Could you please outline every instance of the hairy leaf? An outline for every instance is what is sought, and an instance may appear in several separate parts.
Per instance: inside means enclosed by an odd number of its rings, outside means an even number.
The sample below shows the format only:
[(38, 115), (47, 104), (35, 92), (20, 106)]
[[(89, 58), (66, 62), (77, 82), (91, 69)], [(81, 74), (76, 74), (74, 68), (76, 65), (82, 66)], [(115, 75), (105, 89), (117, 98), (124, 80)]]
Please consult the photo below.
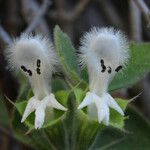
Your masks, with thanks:
[(150, 56), (150, 43), (131, 43), (130, 46), (131, 53), (131, 57), (128, 66), (127, 64), (127, 68), (122, 72), (124, 73), (118, 73), (115, 77), (110, 86), (110, 91), (122, 88), (128, 87), (134, 84), (139, 80), (147, 73), (150, 71), (150, 62), (149, 64)]
[[(132, 149), (141, 150), (148, 150), (150, 147), (150, 122), (145, 119), (135, 108), (131, 107), (127, 109), (127, 113), (130, 117), (126, 121), (125, 128), (128, 132), (128, 134), (121, 135), (117, 133), (114, 129), (110, 131), (110, 129), (105, 129), (103, 132), (99, 133), (98, 134), (96, 138), (91, 147), (91, 148), (96, 149), (105, 150), (134, 150)], [(91, 150), (93, 149), (89, 149)]]
[(66, 34), (62, 32), (60, 28), (57, 25), (54, 30), (54, 40), (56, 49), (62, 66), (62, 70), (65, 75), (70, 82), (75, 85), (76, 84), (80, 81), (80, 79), (77, 72), (78, 72), (77, 63), (76, 59), (75, 50), (72, 44), (70, 39)]

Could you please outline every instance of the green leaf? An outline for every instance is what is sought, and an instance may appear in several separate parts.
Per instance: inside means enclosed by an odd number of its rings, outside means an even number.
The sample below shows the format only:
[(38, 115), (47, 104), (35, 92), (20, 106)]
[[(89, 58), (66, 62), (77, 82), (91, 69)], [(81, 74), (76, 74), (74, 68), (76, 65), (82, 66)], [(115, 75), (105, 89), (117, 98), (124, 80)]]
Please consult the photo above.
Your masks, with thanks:
[(120, 150), (122, 146), (122, 148), (123, 150), (128, 149), (128, 150), (137, 149), (149, 149), (150, 145), (150, 122), (145, 119), (144, 118), (137, 110), (133, 108), (129, 108), (127, 112), (131, 118), (126, 121), (126, 130), (130, 131), (130, 133), (127, 137), (126, 140), (122, 141), (121, 142), (114, 145), (113, 146), (111, 149)]
[(51, 82), (52, 86), (52, 92), (54, 93), (58, 91), (67, 89), (67, 86), (64, 80), (59, 78), (53, 78)]
[(105, 128), (101, 131), (98, 132), (96, 137), (94, 141), (93, 139), (93, 142), (88, 150), (106, 150), (108, 146), (109, 147), (110, 147), (115, 144), (124, 140), (125, 139), (127, 134), (124, 132), (115, 128), (110, 127), (106, 127), (108, 128)]
[(77, 63), (75, 53), (75, 49), (72, 44), (70, 39), (66, 34), (62, 32), (60, 28), (57, 25), (54, 30), (54, 39), (55, 45), (60, 61), (61, 62), (63, 71), (68, 80), (74, 85), (76, 85), (80, 80), (80, 79), (77, 72), (78, 72)]
[(14, 137), (19, 141), (31, 147), (37, 148), (35, 147), (34, 146), (34, 145), (31, 139), (27, 136), (24, 134), (28, 131), (28, 127), (27, 127), (23, 124), (21, 122), (21, 117), (18, 111), (14, 111), (12, 123), (13, 133), (14, 131)]
[(149, 64), (150, 56), (150, 43), (131, 43), (130, 46), (131, 53), (131, 57), (129, 63), (127, 67), (123, 72), (124, 73), (118, 73), (115, 77), (111, 84), (109, 89), (112, 91), (118, 89), (128, 87), (134, 84), (139, 80), (147, 73), (150, 71), (150, 62)]
[[(128, 117), (125, 117), (121, 116), (118, 112), (113, 109), (110, 109), (110, 124), (111, 126), (119, 129), (123, 129), (124, 127), (124, 120)], [(125, 100), (117, 98), (116, 101), (118, 104), (122, 109), (122, 110), (126, 111), (125, 110), (129, 102), (128, 100)]]
[(16, 101), (23, 100), (23, 99), (27, 99), (28, 98), (28, 94), (26, 94), (30, 92), (28, 91), (31, 91), (31, 87), (28, 80), (26, 76), (20, 72), (19, 72), (17, 76), (19, 79), (20, 83), (19, 94)]
[(79, 88), (75, 88), (74, 91), (75, 96), (79, 106), (80, 102), (81, 103), (86, 94), (86, 91), (83, 91), (83, 90)]
[[(150, 122), (141, 115), (135, 108), (131, 107), (130, 106), (127, 110), (127, 113), (130, 117), (126, 121), (125, 129), (129, 131), (129, 133), (124, 135), (124, 136), (119, 138), (119, 135), (115, 142), (113, 138), (116, 133), (111, 134), (109, 130), (106, 130), (103, 135), (100, 135), (101, 133), (97, 136), (99, 138), (95, 139), (95, 140), (93, 144), (93, 149), (112, 150), (134, 150), (132, 149), (141, 150), (148, 150), (150, 147)], [(109, 142), (108, 139), (111, 139)], [(109, 138), (106, 138), (107, 137)]]

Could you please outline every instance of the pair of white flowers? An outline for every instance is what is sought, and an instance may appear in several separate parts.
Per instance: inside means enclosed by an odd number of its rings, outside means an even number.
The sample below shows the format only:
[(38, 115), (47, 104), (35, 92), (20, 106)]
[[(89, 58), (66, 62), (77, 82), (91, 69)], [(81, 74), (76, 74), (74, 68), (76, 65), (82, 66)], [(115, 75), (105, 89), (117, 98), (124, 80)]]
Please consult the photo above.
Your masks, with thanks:
[[(88, 106), (88, 111), (90, 111), (90, 106), (94, 105), (97, 109), (98, 122), (102, 122), (106, 125), (110, 124), (109, 123), (109, 115), (110, 117), (109, 106), (117, 111), (122, 115), (125, 114), (116, 102), (107, 91), (108, 91), (108, 86), (114, 75), (124, 67), (129, 57), (128, 50), (128, 45), (125, 36), (119, 31), (115, 30), (112, 28), (93, 28), (90, 32), (86, 33), (81, 40), (79, 60), (82, 67), (87, 66), (88, 71), (89, 75), (89, 91), (86, 95), (82, 102), (78, 107), (78, 109), (82, 109), (83, 107)], [(52, 74), (55, 70), (55, 67), (59, 65), (59, 61), (55, 53), (52, 43), (45, 38), (38, 35), (34, 36), (23, 34), (20, 38), (16, 39), (13, 44), (9, 46), (7, 56), (10, 68), (17, 70), (21, 70), (28, 78), (31, 84), (34, 96), (30, 98), (24, 112), (21, 122), (24, 122), (29, 115), (35, 110), (35, 129), (40, 128), (43, 126), (45, 118), (45, 111), (47, 107), (50, 107), (65, 111), (68, 109), (63, 106), (56, 100), (54, 95), (51, 91), (51, 87), (49, 85), (49, 81), (51, 81)]]

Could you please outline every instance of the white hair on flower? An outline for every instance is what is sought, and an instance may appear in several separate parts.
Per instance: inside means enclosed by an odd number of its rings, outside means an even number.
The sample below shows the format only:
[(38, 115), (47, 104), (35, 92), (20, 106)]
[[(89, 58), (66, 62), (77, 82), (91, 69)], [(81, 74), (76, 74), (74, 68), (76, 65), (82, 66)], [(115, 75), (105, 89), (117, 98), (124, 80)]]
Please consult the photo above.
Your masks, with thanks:
[(119, 113), (123, 115), (124, 113), (112, 97), (107, 93), (108, 89), (108, 86), (115, 74), (125, 67), (129, 57), (129, 49), (127, 41), (125, 36), (118, 30), (113, 29), (115, 28), (96, 28), (94, 27), (81, 38), (81, 45), (79, 49), (81, 54), (79, 54), (79, 61), (81, 66), (82, 64), (82, 67), (87, 66), (88, 71), (89, 75), (89, 81), (90, 93), (89, 91), (81, 104), (80, 104), (78, 108), (80, 109), (92, 103), (95, 103), (98, 113), (98, 118), (99, 122), (103, 121), (102, 122), (107, 125), (109, 124), (109, 107), (111, 107), (118, 111)]
[(49, 85), (49, 80), (51, 80), (53, 70), (55, 72), (55, 68), (58, 64), (58, 60), (55, 53), (52, 43), (46, 38), (40, 35), (33, 36), (31, 35), (26, 34), (22, 34), (20, 38), (15, 39), (13, 44), (9, 46), (6, 56), (7, 56), (10, 68), (16, 70), (21, 70), (28, 78), (31, 84), (34, 95), (30, 100), (29, 100), (22, 118), (22, 122), (26, 121), (25, 120), (29, 115), (29, 114), (35, 110), (35, 128), (41, 128), (44, 122), (45, 114), (45, 110), (47, 106), (48, 106), (63, 110), (67, 109), (59, 103), (57, 101), (54, 96), (51, 92), (51, 88)]
[(93, 54), (95, 53), (93, 52), (94, 50), (96, 55), (97, 53), (97, 56), (101, 55), (101, 56), (103, 55), (113, 63), (117, 63), (121, 65), (125, 65), (129, 57), (128, 50), (129, 49), (126, 38), (124, 34), (118, 30), (116, 30), (113, 28), (99, 28), (93, 27), (90, 31), (90, 32), (85, 33), (85, 34), (81, 39), (81, 43), (80, 52), (82, 53), (80, 61), (81, 65), (85, 66), (87, 63), (89, 58), (87, 57)]
[(13, 44), (10, 45), (7, 51), (7, 56), (9, 63), (9, 67), (12, 69), (20, 69), (20, 64), (26, 64), (28, 67), (33, 68), (34, 68), (35, 63), (31, 63), (34, 62), (35, 62), (37, 58), (43, 60), (43, 66), (42, 64), (43, 69), (41, 70), (48, 72), (46, 73), (50, 72), (50, 73), (55, 70), (54, 66), (57, 65), (58, 65), (58, 60), (56, 57), (56, 56), (53, 45), (47, 38), (41, 35), (38, 35), (34, 36), (30, 34), (23, 34), (18, 38), (14, 39), (14, 40)]

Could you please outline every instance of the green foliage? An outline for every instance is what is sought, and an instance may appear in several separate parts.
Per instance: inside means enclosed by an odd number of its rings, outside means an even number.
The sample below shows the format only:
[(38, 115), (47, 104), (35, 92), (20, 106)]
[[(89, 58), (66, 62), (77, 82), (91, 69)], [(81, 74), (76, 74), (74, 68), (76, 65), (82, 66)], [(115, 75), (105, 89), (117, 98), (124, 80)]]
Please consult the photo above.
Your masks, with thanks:
[[(88, 84), (82, 81), (83, 79), (87, 80), (88, 75), (86, 70), (82, 71), (81, 74), (82, 78), (80, 77), (76, 59), (75, 50), (69, 38), (66, 34), (62, 32), (58, 26), (56, 26), (54, 32), (54, 39), (56, 50), (62, 66), (62, 69), (65, 79), (55, 77), (55, 78), (52, 82), (53, 88), (52, 88), (57, 100), (66, 107), (68, 108), (68, 112), (64, 112), (59, 110), (50, 111), (46, 110), (46, 120), (44, 125), (42, 129), (38, 130), (34, 130), (34, 113), (31, 114), (24, 123), (21, 123), (21, 117), (27, 104), (27, 100), (32, 96), (32, 92), (29, 87), (24, 80), (21, 90), (21, 93), (15, 105), (15, 107), (12, 124), (13, 130), (16, 138), (22, 142), (31, 146), (37, 150), (57, 150), (61, 149), (68, 150), (93, 150), (98, 149), (102, 150), (107, 149), (113, 149), (117, 150), (124, 149), (139, 149), (143, 147), (146, 148), (150, 147), (150, 138), (149, 134), (150, 129), (149, 124), (140, 114), (131, 108), (127, 110), (127, 116), (129, 116), (129, 120), (127, 117), (123, 117), (111, 108), (110, 113), (111, 111), (110, 120), (110, 126), (107, 127), (102, 124), (100, 124), (94, 119), (87, 115), (86, 108), (82, 110), (77, 110), (77, 106), (83, 99), (86, 93), (88, 88)], [(129, 86), (135, 83), (146, 73), (150, 70), (150, 62), (149, 64), (150, 56), (150, 43), (143, 43), (139, 44), (133, 43), (130, 46), (131, 54), (131, 58), (129, 63), (127, 67), (124, 71), (124, 73), (118, 73), (112, 82), (110, 86), (110, 91), (114, 90)], [(128, 101), (117, 98), (116, 99), (117, 102), (124, 111), (127, 107)], [(71, 86), (71, 89), (67, 88)]]
[(129, 108), (127, 112), (130, 117), (130, 119), (126, 121), (126, 130), (127, 130), (131, 133), (129, 134), (128, 134), (125, 140), (111, 147), (111, 149), (118, 150), (116, 149), (120, 150), (122, 146), (122, 150), (126, 150), (126, 149), (130, 150), (134, 149), (139, 150), (141, 149), (146, 150), (150, 148), (150, 122), (143, 117), (135, 108)]
[(121, 133), (118, 129), (118, 131), (115, 129), (105, 128), (103, 132), (98, 133), (96, 138), (89, 150), (97, 149), (104, 150), (134, 150), (132, 149), (141, 150), (148, 150), (150, 147), (150, 122), (145, 119), (135, 108), (131, 107), (127, 109), (127, 113), (130, 117), (126, 120), (125, 129), (125, 130), (129, 132), (127, 134)]
[(70, 39), (66, 34), (62, 32), (60, 28), (57, 25), (54, 30), (54, 40), (56, 49), (59, 56), (59, 58), (61, 62), (62, 66), (62, 70), (65, 75), (65, 76), (71, 83), (75, 85), (76, 84), (80, 81), (79, 77), (77, 72), (78, 72), (76, 57), (75, 53), (75, 49), (72, 44)]
[(134, 84), (140, 79), (147, 73), (150, 71), (150, 62), (149, 64), (150, 56), (150, 43), (131, 43), (130, 46), (131, 53), (131, 57), (126, 69), (125, 69), (123, 73), (118, 73), (120, 74), (116, 75), (110, 86), (110, 90), (116, 90), (122, 88), (128, 87)]

